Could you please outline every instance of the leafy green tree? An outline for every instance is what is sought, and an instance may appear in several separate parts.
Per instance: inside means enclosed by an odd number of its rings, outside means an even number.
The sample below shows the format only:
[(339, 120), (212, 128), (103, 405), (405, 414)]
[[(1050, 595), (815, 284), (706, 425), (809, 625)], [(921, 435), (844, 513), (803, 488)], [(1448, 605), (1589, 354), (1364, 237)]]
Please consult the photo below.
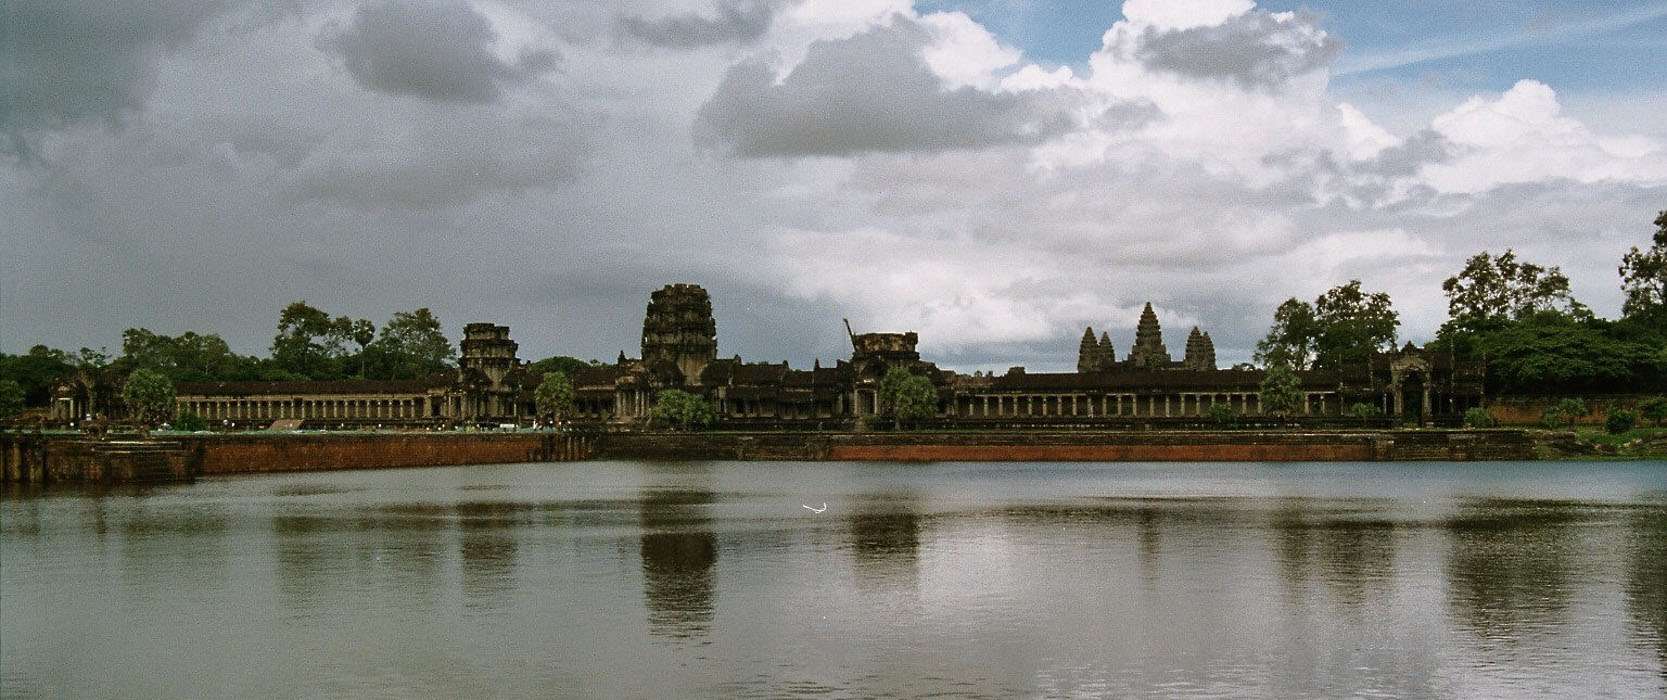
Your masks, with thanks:
[(1553, 393), (1636, 389), (1656, 385), (1662, 373), (1657, 361), (1655, 349), (1644, 343), (1621, 340), (1605, 331), (1613, 325), (1602, 321), (1580, 321), (1558, 313), (1539, 313), (1484, 334), (1477, 341), (1477, 349), (1486, 356), (1490, 391), (1501, 393)]
[(581, 369), (600, 365), (601, 363), (594, 360), (588, 361), (568, 356), (554, 356), (529, 363), (528, 372), (547, 374), (551, 372), (560, 372), (572, 377)]
[(1636, 412), (1627, 409), (1611, 407), (1606, 413), (1605, 420), (1605, 430), (1611, 434), (1621, 434), (1632, 430), (1636, 425), (1638, 416)]
[(668, 389), (658, 393), (655, 405), (651, 411), (651, 418), (676, 428), (690, 430), (708, 427), (716, 421), (716, 414), (710, 402), (701, 396), (676, 389)]
[(1652, 238), (1652, 245), (1645, 251), (1633, 246), (1624, 256), (1618, 271), (1622, 278), (1622, 288), (1625, 295), (1622, 309), (1624, 317), (1641, 316), (1658, 317), (1667, 316), (1667, 209), (1660, 212), (1654, 222), (1657, 229)]
[(1485, 251), (1470, 258), (1460, 272), (1444, 281), (1442, 288), (1448, 299), (1449, 318), (1438, 331), (1438, 347), (1446, 347), (1461, 355), (1472, 356), (1477, 352), (1478, 336), (1509, 326), (1511, 322), (1538, 315), (1560, 314), (1579, 319), (1591, 319), (1591, 311), (1573, 298), (1568, 279), (1557, 266), (1545, 267), (1518, 259), (1513, 250), (1509, 249), (1496, 257)]
[(1332, 369), (1365, 363), (1375, 352), (1394, 350), (1399, 319), (1386, 292), (1369, 293), (1362, 292), (1360, 280), (1353, 280), (1321, 294), (1314, 304), (1314, 317), (1317, 328), (1314, 367)]
[(555, 371), (545, 373), (541, 382), (535, 391), (535, 403), (539, 414), (557, 422), (573, 410), (575, 395), (573, 384), (563, 372)]
[(1578, 398), (1565, 398), (1547, 409), (1545, 418), (1546, 424), (1554, 426), (1560, 425), (1564, 427), (1571, 428), (1582, 418), (1588, 415), (1589, 411), (1584, 401)]
[(1638, 407), (1640, 415), (1644, 418), (1653, 421), (1657, 427), (1661, 427), (1667, 420), (1667, 396), (1656, 396), (1640, 402)]
[(1463, 422), (1466, 427), (1477, 429), (1484, 429), (1496, 427), (1497, 422), (1489, 412), (1484, 407), (1472, 407), (1467, 409), (1463, 417)]
[(187, 381), (233, 381), (257, 378), (259, 362), (253, 358), (240, 356), (232, 352), (227, 343), (216, 334), (199, 334), (188, 331), (176, 337), (158, 334), (143, 328), (130, 328), (123, 332), (122, 356), (113, 363), (116, 373), (127, 373), (140, 367), (160, 372), (176, 382)]
[(1365, 420), (1381, 418), (1385, 415), (1382, 408), (1375, 404), (1363, 402), (1359, 402), (1350, 406), (1348, 410), (1348, 415)]
[(36, 345), (23, 355), (11, 355), (0, 353), (0, 376), (16, 382), (24, 393), (24, 407), (44, 406), (50, 403), (54, 386), (59, 382), (73, 376), (75, 369), (67, 353), (41, 345)]
[(25, 391), (19, 383), (9, 378), (0, 379), (0, 418), (6, 418), (20, 413), (24, 409)]
[(182, 411), (177, 414), (174, 419), (172, 425), (174, 430), (185, 432), (194, 432), (208, 429), (208, 424), (205, 418), (198, 414), (190, 411)]
[(442, 372), (450, 368), (456, 357), (456, 350), (444, 333), (441, 322), (427, 306), (408, 312), (396, 312), (382, 328), (381, 335), (367, 350), (374, 355), (376, 370), (371, 374), (378, 379), (418, 379)]
[(1259, 400), (1263, 413), (1279, 416), (1285, 416), (1299, 409), (1304, 399), (1301, 389), (1300, 380), (1295, 371), (1287, 363), (1274, 363), (1269, 366), (1260, 385)]
[(359, 378), (365, 378), (366, 362), (366, 350), (376, 337), (376, 329), (373, 323), (367, 319), (357, 319), (350, 322), (348, 329), (348, 334), (359, 347)]
[(1265, 367), (1275, 364), (1284, 364), (1297, 370), (1308, 369), (1317, 339), (1319, 329), (1316, 321), (1314, 307), (1306, 302), (1291, 298), (1281, 304), (1275, 311), (1274, 323), (1266, 337), (1258, 342), (1254, 358), (1255, 363)]
[(1230, 404), (1217, 402), (1210, 405), (1206, 411), (1206, 416), (1210, 421), (1219, 425), (1225, 425), (1230, 424), (1237, 420), (1239, 414)]
[(351, 335), (352, 320), (346, 317), (332, 318), (325, 312), (309, 305), (304, 301), (295, 301), (281, 311), (276, 335), (271, 346), (271, 361), (280, 369), (311, 379), (333, 379), (341, 376), (340, 365), (347, 353), (345, 345)]
[(902, 381), (891, 398), (891, 406), (892, 414), (899, 428), (916, 421), (931, 419), (936, 416), (938, 411), (938, 392), (929, 378), (918, 375), (912, 375)]
[(160, 372), (149, 369), (137, 369), (128, 377), (122, 388), (122, 398), (131, 416), (142, 424), (153, 425), (173, 414), (175, 395), (173, 382)]

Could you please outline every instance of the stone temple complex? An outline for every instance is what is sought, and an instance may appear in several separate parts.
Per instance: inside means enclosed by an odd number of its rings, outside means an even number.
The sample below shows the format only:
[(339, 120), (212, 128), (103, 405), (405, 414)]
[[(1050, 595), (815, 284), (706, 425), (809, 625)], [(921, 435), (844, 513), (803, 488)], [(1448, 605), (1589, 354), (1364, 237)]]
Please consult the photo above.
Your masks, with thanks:
[[(647, 424), (659, 393), (672, 388), (694, 393), (711, 400), (722, 423), (736, 428), (837, 430), (859, 427), (884, 411), (878, 398), (880, 379), (895, 366), (929, 378), (939, 393), (939, 423), (968, 427), (1152, 427), (1198, 423), (1220, 405), (1245, 418), (1264, 415), (1259, 399), (1262, 370), (1217, 368), (1212, 337), (1194, 326), (1186, 338), (1182, 359), (1172, 359), (1152, 305), (1143, 308), (1126, 358), (1118, 360), (1110, 333), (1085, 329), (1078, 348), (1077, 372), (1033, 373), (1016, 366), (1003, 373), (960, 373), (939, 368), (919, 355), (917, 333), (852, 333), (847, 323), (852, 354), (829, 365), (796, 370), (784, 362), (752, 362), (719, 356), (718, 329), (709, 292), (693, 284), (672, 284), (652, 293), (644, 315), (639, 358), (620, 354), (614, 363), (579, 369), (572, 378), (577, 404), (569, 420), (615, 425)], [(482, 322), (466, 325), (456, 372), (415, 381), (378, 381), (183, 383), (176, 388), (178, 407), (214, 420), (243, 425), (290, 419), (310, 426), (389, 425), (526, 424), (536, 415), (533, 393), (543, 378), (518, 357), (507, 327)], [(1296, 414), (1311, 420), (1344, 417), (1356, 403), (1375, 406), (1394, 419), (1422, 423), (1455, 423), (1467, 408), (1482, 405), (1482, 366), (1408, 344), (1395, 352), (1378, 354), (1359, 366), (1298, 372), (1302, 400)], [(58, 396), (55, 414), (73, 421), (85, 404), (74, 394)]]

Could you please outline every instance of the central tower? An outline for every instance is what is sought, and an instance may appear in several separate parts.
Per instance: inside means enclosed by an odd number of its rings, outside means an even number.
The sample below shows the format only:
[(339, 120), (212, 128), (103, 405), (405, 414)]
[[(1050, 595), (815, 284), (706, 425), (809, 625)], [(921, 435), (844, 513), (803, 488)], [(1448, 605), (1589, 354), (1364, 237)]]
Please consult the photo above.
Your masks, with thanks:
[(643, 364), (651, 368), (665, 364), (674, 365), (681, 374), (685, 383), (697, 383), (705, 367), (717, 356), (716, 327), (708, 292), (696, 284), (672, 284), (652, 293), (645, 315), (641, 348)]

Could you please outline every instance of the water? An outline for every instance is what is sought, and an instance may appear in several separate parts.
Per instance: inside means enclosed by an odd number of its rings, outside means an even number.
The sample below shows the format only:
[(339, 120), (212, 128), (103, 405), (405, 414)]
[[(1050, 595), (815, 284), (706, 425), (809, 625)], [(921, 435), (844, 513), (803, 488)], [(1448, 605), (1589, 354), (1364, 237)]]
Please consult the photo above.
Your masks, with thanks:
[(1658, 463), (1382, 464), (828, 464), (594, 462), (264, 476), (137, 491), (13, 493), (0, 502), (0, 693), (8, 697), (748, 697), (820, 696), (1513, 697), (1642, 697), (1667, 695), (1667, 464)]

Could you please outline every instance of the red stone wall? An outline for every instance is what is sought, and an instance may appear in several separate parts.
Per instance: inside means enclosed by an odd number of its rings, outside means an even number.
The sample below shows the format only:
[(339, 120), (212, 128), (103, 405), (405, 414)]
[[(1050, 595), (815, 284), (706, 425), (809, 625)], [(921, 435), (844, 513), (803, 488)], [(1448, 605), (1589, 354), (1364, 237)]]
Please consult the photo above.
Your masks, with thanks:
[[(1490, 400), (1487, 410), (1492, 417), (1502, 425), (1541, 425), (1546, 409), (1569, 397), (1557, 396), (1553, 397), (1506, 397)], [(1651, 395), (1594, 395), (1575, 397), (1585, 401), (1589, 414), (1575, 422), (1584, 425), (1602, 425), (1607, 417), (1607, 409), (1610, 404), (1625, 408), (1635, 408), (1639, 402), (1648, 399)]]
[(184, 441), (200, 460), (200, 475), (239, 474), (284, 471), (300, 471), (511, 463), (582, 458), (584, 451), (569, 438), (545, 434), (409, 434), (285, 435), (242, 435), (189, 437)]

